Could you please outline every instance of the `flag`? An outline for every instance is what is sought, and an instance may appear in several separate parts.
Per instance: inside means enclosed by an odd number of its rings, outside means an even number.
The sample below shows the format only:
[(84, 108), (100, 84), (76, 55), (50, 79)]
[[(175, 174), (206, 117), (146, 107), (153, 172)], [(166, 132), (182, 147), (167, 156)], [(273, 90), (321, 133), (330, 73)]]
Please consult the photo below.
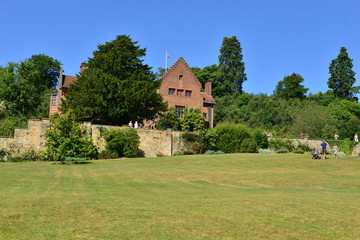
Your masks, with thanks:
[(170, 57), (168, 52), (166, 52), (166, 57), (169, 58)]

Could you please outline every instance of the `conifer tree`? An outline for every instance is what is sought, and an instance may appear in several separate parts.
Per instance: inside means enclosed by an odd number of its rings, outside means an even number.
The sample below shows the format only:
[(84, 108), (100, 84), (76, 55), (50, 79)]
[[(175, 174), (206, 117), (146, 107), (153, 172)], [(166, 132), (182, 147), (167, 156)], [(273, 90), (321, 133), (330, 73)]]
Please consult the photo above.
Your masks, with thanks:
[(357, 93), (359, 87), (353, 87), (353, 85), (356, 81), (355, 77), (355, 73), (352, 69), (353, 66), (352, 61), (353, 61), (348, 55), (346, 47), (341, 47), (338, 55), (336, 59), (332, 60), (332, 61), (329, 67), (329, 71), (330, 77), (328, 80), (328, 85), (330, 89), (333, 89), (335, 96), (341, 99), (355, 99), (355, 93)]
[(77, 118), (105, 124), (119, 125), (126, 124), (130, 121), (139, 121), (155, 119), (158, 113), (166, 110), (166, 105), (162, 101), (162, 96), (156, 93), (159, 84), (155, 82), (155, 76), (148, 65), (144, 64), (142, 59), (145, 55), (146, 49), (142, 49), (126, 35), (120, 35), (114, 40), (98, 46), (98, 50), (93, 52), (93, 57), (89, 59), (86, 70), (81, 75), (75, 83), (71, 85), (69, 93), (66, 97), (62, 110), (66, 111), (71, 109)]
[(247, 80), (245, 72), (245, 65), (241, 58), (243, 58), (241, 45), (236, 36), (229, 37), (231, 38), (225, 37), (223, 40), (222, 45), (220, 49), (219, 62), (219, 67), (220, 77), (214, 90), (214, 95), (219, 96), (230, 94), (237, 92), (242, 93), (242, 86), (243, 82)]

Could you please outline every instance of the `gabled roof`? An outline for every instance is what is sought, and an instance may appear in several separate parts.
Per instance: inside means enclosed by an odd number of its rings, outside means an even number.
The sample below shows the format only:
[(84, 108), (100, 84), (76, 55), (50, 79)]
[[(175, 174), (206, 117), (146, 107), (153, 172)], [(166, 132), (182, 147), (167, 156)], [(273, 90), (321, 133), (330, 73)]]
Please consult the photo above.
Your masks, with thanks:
[(163, 79), (164, 79), (175, 69), (180, 65), (182, 64), (185, 65), (185, 66), (191, 75), (191, 76), (199, 86), (201, 89), (201, 84), (197, 77), (195, 75), (192, 71), (188, 64), (187, 63), (184, 59), (185, 58), (180, 57), (171, 67), (171, 68), (166, 71), (162, 78)]
[(75, 76), (63, 75), (62, 78), (63, 76), (62, 83), (62, 87), (65, 88), (70, 88), (70, 85), (76, 81), (77, 79), (77, 77)]

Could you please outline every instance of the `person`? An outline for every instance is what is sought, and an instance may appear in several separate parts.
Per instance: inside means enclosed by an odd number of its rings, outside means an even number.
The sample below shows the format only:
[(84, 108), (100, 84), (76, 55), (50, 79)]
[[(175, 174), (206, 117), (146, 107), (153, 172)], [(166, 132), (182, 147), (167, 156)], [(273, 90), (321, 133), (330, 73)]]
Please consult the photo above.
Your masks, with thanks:
[(300, 139), (301, 137), (303, 139), (305, 136), (306, 135), (302, 132), (300, 135)]
[(338, 140), (339, 137), (338, 134), (335, 134), (334, 137), (335, 140)]
[(135, 121), (134, 128), (138, 128), (138, 123), (139, 122)]
[(133, 124), (131, 120), (129, 123), (129, 127), (132, 128), (133, 126)]
[(359, 141), (357, 133), (355, 133), (354, 139), (357, 143)]
[(337, 156), (337, 154), (339, 150), (338, 146), (335, 144), (334, 143), (333, 150), (333, 151), (335, 158), (339, 158)]
[(323, 153), (323, 159), (326, 159), (326, 149), (327, 145), (325, 141), (323, 140), (321, 144), (322, 149)]

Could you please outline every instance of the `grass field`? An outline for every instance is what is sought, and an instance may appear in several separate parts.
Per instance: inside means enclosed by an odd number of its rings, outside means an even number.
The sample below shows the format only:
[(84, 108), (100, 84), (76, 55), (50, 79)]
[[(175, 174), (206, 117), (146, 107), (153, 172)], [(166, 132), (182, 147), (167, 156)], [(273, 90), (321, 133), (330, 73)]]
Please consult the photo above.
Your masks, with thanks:
[(360, 157), (343, 157), (339, 159), (312, 160), (310, 155), (280, 154), (227, 154), (225, 155), (203, 155), (94, 161), (85, 164), (71, 165), (57, 165), (47, 162), (0, 163), (0, 239), (187, 239), (355, 239), (360, 239)]

